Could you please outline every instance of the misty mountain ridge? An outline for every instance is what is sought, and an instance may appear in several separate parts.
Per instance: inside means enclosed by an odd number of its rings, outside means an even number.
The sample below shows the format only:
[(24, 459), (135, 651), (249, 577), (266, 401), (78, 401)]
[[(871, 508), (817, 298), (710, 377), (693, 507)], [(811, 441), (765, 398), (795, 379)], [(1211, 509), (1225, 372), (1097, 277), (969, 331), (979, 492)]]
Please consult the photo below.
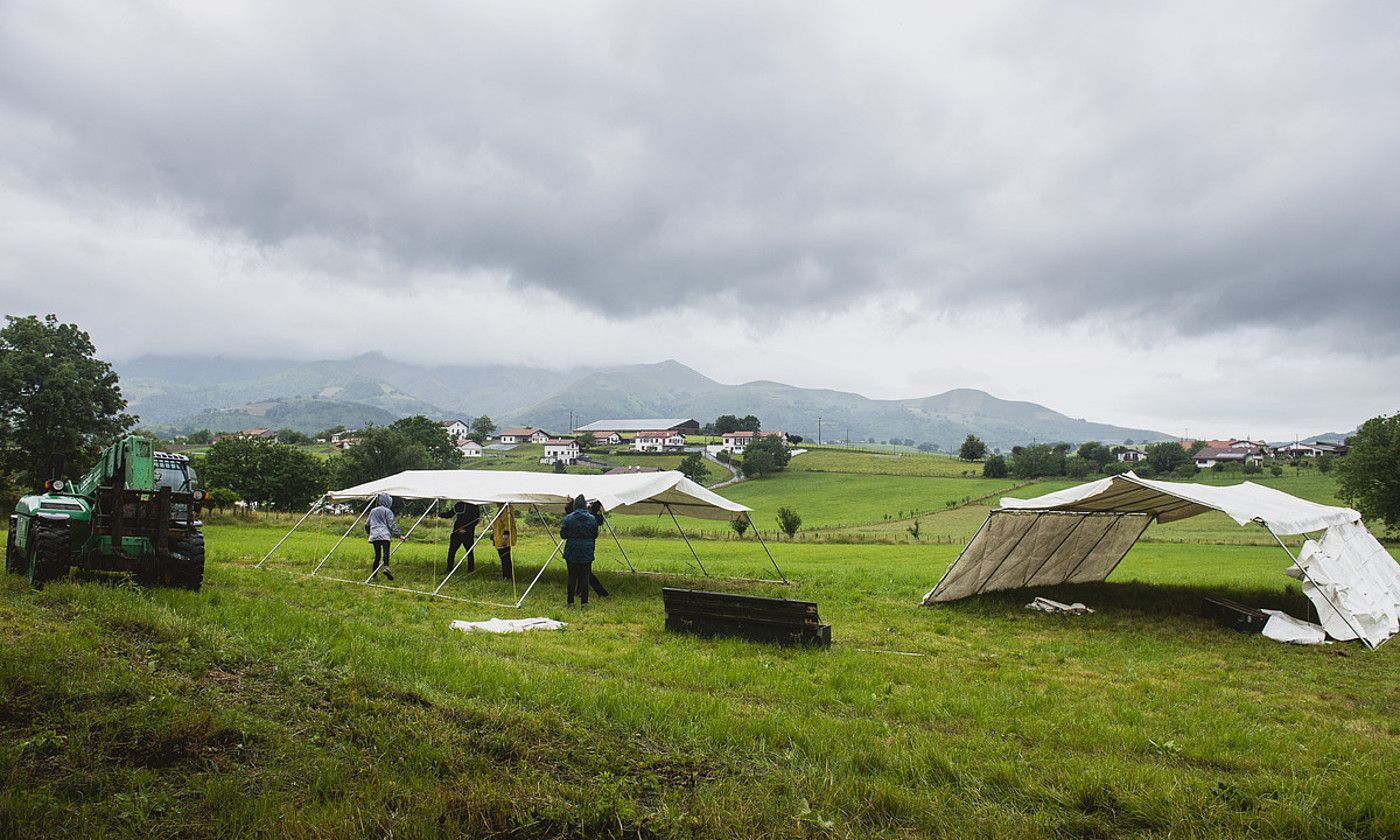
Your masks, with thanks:
[(519, 366), (451, 364), (428, 366), (395, 361), (377, 352), (345, 359), (304, 362), (282, 359), (146, 356), (115, 365), (131, 407), (145, 425), (168, 432), (185, 433), (206, 427), (216, 431), (235, 431), (253, 426), (290, 428), (310, 434), (335, 425), (353, 427), (415, 414), (466, 420), (486, 413), (500, 425), (529, 424), (560, 432), (597, 420), (615, 417), (693, 417), (705, 423), (722, 414), (757, 415), (766, 427), (817, 439), (819, 417), (824, 441), (909, 439), (954, 450), (968, 434), (975, 434), (990, 446), (1004, 448), (1034, 442), (1103, 440), (1112, 442), (1173, 439), (1164, 433), (1072, 418), (1036, 403), (1001, 399), (980, 390), (961, 388), (917, 399), (881, 400), (839, 390), (799, 387), (764, 379), (733, 385), (722, 384), (677, 361), (617, 366), (582, 366), (562, 371)]

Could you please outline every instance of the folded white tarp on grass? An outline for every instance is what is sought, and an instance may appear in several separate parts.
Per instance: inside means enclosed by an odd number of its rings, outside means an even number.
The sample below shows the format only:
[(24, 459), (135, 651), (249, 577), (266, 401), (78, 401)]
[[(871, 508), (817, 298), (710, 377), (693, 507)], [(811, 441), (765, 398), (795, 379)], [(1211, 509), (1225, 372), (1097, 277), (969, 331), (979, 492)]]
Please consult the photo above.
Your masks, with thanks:
[(607, 475), (568, 475), (519, 471), (473, 470), (414, 470), (329, 493), (329, 498), (336, 500), (372, 498), (381, 494), (410, 499), (442, 499), (487, 504), (519, 504), (561, 509), (568, 501), (581, 494), (589, 501), (600, 501), (608, 513), (651, 515), (667, 513), (712, 519), (729, 520), (751, 509), (710, 491), (676, 471)]
[(1327, 633), (1321, 625), (1299, 619), (1280, 611), (1267, 609), (1260, 610), (1271, 616), (1260, 633), (1266, 637), (1279, 642), (1306, 645), (1322, 644), (1326, 642)]
[(1078, 602), (1067, 604), (1042, 597), (1035, 597), (1031, 603), (1027, 604), (1025, 608), (1050, 613), (1079, 615), (1080, 614), (1093, 614), (1093, 610), (1082, 603)]
[(484, 621), (471, 622), (462, 620), (454, 620), (450, 625), (450, 629), (471, 633), (481, 632), (499, 634), (518, 633), (533, 630), (560, 630), (567, 626), (565, 623), (544, 617), (505, 620), (494, 618)]
[(1389, 554), (1360, 522), (1328, 527), (1321, 541), (1307, 540), (1295, 563), (1286, 572), (1301, 581), (1303, 591), (1315, 605), (1323, 627), (1332, 638), (1340, 640), (1356, 639), (1360, 634), (1374, 647), (1400, 630), (1400, 568)]

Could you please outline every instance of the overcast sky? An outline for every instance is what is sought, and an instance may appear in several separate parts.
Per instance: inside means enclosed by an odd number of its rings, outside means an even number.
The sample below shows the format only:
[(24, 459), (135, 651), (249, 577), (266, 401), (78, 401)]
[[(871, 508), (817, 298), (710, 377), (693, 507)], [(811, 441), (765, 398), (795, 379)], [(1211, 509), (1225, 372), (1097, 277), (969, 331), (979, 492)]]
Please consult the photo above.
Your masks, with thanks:
[(183, 351), (322, 359), (376, 350), (409, 361), (521, 362), (551, 366), (679, 360), (723, 382), (767, 379), (905, 398), (966, 386), (1042, 403), (1073, 416), (1201, 436), (1289, 436), (1343, 430), (1400, 405), (1400, 4), (1378, 3), (961, 3), (492, 3), (85, 2), (0, 0), (0, 311), (55, 314), (86, 327), (108, 358)]

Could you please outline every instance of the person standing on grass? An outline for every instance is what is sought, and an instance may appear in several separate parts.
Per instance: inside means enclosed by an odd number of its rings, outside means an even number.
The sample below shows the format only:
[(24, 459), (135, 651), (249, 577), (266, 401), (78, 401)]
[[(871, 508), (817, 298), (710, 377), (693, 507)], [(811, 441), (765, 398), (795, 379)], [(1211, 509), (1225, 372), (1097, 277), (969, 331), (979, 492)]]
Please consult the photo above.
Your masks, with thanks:
[(581, 605), (587, 606), (589, 596), (589, 581), (598, 531), (598, 520), (588, 512), (586, 500), (582, 494), (573, 499), (572, 510), (565, 517), (561, 525), (560, 535), (565, 541), (563, 552), (567, 568), (567, 604), (572, 607), (576, 593), (580, 597)]
[(449, 575), (453, 570), (458, 549), (464, 546), (467, 550), (466, 559), (468, 572), (474, 571), (474, 545), (477, 526), (480, 518), (480, 507), (472, 502), (457, 501), (452, 510), (438, 514), (440, 518), (454, 518), (450, 539), (447, 571)]
[[(596, 575), (591, 570), (590, 565), (589, 581), (589, 585), (592, 589), (600, 597), (608, 597), (610, 593), (606, 589)], [(604, 523), (604, 511), (600, 501), (595, 500), (588, 506), (588, 510), (594, 517), (600, 530)]]
[(497, 550), (501, 563), (502, 578), (509, 580), (513, 578), (512, 553), (512, 548), (515, 544), (516, 536), (516, 525), (512, 504), (505, 504), (496, 519), (492, 527), (492, 541)]
[(376, 577), (381, 570), (389, 581), (395, 580), (389, 568), (391, 539), (395, 537), (403, 538), (397, 527), (391, 507), (393, 500), (389, 494), (382, 494), (377, 497), (376, 504), (370, 511), (366, 524), (368, 539), (374, 550), (374, 556), (372, 577)]

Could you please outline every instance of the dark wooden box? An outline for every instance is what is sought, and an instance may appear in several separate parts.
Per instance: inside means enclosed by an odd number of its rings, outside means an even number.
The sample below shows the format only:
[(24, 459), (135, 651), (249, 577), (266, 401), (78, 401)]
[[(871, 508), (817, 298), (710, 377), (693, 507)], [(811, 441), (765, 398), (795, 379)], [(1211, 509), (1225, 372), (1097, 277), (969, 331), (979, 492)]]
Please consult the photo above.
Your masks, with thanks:
[(830, 625), (820, 623), (816, 603), (783, 599), (695, 590), (662, 588), (666, 617), (665, 625), (668, 630), (708, 637), (719, 636), (734, 636), (762, 642), (829, 648), (831, 642)]
[(1213, 620), (1222, 625), (1241, 632), (1258, 633), (1262, 631), (1270, 616), (1260, 610), (1228, 599), (1216, 597), (1205, 597), (1202, 603), (1202, 616)]

